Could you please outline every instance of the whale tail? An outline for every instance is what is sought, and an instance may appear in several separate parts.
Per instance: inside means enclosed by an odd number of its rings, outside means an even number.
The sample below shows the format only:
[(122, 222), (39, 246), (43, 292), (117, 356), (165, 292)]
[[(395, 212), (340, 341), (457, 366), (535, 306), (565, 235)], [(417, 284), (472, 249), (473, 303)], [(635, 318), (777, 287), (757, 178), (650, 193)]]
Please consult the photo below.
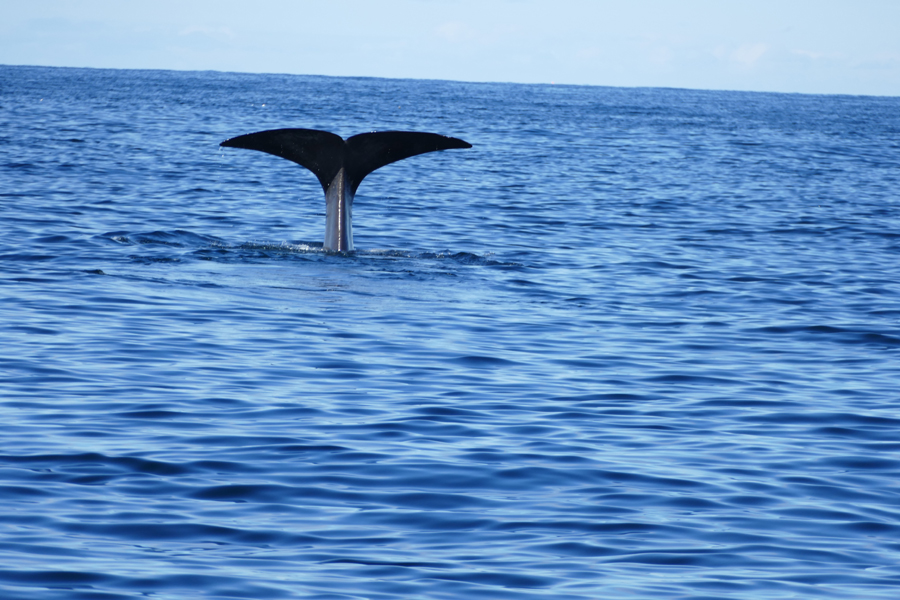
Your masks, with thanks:
[(459, 139), (431, 133), (392, 131), (366, 133), (353, 136), (345, 140), (333, 133), (307, 129), (277, 129), (242, 135), (223, 141), (220, 146), (258, 150), (284, 158), (305, 167), (316, 175), (326, 195), (326, 233), (324, 247), (329, 250), (352, 251), (352, 200), (360, 183), (368, 174), (385, 165), (410, 157), (429, 152), (457, 148), (470, 148), (471, 144)]

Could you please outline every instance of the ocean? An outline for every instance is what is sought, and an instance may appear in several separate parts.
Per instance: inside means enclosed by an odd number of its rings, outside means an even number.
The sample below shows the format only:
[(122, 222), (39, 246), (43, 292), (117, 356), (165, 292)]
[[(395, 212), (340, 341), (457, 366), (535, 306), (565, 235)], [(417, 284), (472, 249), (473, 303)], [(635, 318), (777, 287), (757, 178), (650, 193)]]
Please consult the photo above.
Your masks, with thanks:
[[(900, 98), (248, 74), (1, 66), (0, 82), (0, 596), (3, 600), (246, 599), (575, 599), (897, 598), (900, 588)], [(354, 201), (354, 253), (323, 252), (324, 196), (315, 175), (268, 154), (218, 147), (234, 135), (284, 127), (323, 129), (345, 137), (371, 130), (429, 131), (464, 139), (474, 147), (422, 155), (379, 169), (364, 180)]]

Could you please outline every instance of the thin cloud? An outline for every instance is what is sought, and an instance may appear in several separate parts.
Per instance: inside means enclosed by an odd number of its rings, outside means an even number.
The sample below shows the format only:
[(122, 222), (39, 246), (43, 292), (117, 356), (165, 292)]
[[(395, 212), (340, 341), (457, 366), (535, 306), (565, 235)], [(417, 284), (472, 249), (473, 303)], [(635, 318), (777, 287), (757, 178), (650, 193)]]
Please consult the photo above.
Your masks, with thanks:
[(755, 44), (747, 44), (740, 46), (737, 50), (732, 53), (731, 58), (738, 63), (747, 68), (753, 68), (756, 64), (768, 50), (768, 45), (760, 42)]

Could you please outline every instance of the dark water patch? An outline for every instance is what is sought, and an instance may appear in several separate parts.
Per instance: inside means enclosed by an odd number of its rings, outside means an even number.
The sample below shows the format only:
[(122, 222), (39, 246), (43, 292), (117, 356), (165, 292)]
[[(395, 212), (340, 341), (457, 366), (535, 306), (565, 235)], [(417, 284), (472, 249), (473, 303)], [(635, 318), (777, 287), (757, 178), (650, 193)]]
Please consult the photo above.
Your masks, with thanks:
[(34, 239), (33, 242), (39, 244), (50, 244), (67, 242), (72, 241), (68, 236), (62, 235), (53, 235), (49, 236), (46, 236)]
[(788, 326), (769, 326), (755, 330), (763, 333), (808, 335), (812, 338), (816, 336), (821, 336), (827, 339), (846, 344), (871, 344), (889, 346), (895, 346), (900, 345), (900, 334), (894, 334), (894, 330), (888, 334), (881, 332), (857, 330), (849, 328), (824, 325), (792, 325)]
[(157, 263), (178, 263), (182, 261), (178, 258), (160, 257), (152, 257), (133, 255), (127, 257), (136, 263), (148, 264)]
[(453, 359), (454, 362), (461, 365), (472, 368), (484, 368), (505, 367), (517, 364), (516, 362), (502, 358), (487, 356), (464, 356)]
[(13, 486), (5, 485), (0, 487), (0, 493), (2, 493), (4, 497), (13, 498), (37, 498), (51, 496), (54, 494), (32, 487), (18, 486)]
[(53, 260), (59, 257), (57, 256), (45, 254), (27, 253), (12, 253), (8, 254), (0, 254), (0, 261), (13, 261), (32, 262)]
[(61, 332), (55, 330), (31, 326), (12, 326), (7, 329), (8, 331), (39, 335), (57, 335)]

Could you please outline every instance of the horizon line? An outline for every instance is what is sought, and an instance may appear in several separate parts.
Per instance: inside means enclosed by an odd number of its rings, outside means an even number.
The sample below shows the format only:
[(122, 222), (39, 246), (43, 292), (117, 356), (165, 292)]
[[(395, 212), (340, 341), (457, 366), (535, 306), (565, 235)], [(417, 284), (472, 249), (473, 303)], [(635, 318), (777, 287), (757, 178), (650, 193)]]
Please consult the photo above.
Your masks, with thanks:
[(668, 86), (624, 86), (596, 84), (553, 82), (488, 81), (416, 77), (388, 77), (368, 75), (335, 75), (311, 73), (294, 73), (279, 71), (248, 71), (208, 69), (148, 68), (144, 67), (128, 68), (60, 65), (16, 64), (0, 63), (0, 67), (13, 67), (59, 69), (83, 69), (114, 71), (155, 71), (182, 73), (216, 73), (246, 75), (271, 75), (352, 79), (368, 79), (406, 81), (428, 81), (469, 84), (500, 85), (606, 88), (641, 90), (650, 90), (654, 89), (703, 92), (714, 92), (811, 96), (829, 96), (879, 98), (900, 98), (900, 95), (837, 93), (792, 92), (768, 90), (700, 88)]

